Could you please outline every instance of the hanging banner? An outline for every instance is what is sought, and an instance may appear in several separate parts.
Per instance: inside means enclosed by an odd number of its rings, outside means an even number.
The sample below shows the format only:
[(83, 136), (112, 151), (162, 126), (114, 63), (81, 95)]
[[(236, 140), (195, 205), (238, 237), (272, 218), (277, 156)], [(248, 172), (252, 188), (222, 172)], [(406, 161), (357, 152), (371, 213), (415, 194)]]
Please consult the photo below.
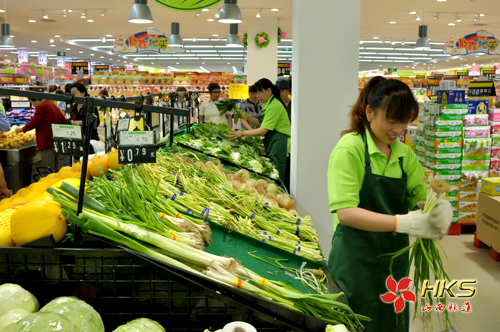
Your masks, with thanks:
[(60, 67), (64, 67), (65, 65), (65, 57), (63, 56), (58, 56), (57, 59), (57, 66)]
[(18, 53), (18, 59), (19, 63), (27, 63), (28, 61), (28, 52), (24, 50), (19, 50)]
[(154, 28), (150, 28), (145, 31), (137, 33), (135, 35), (125, 38), (122, 34), (115, 39), (113, 49), (111, 50), (113, 53), (126, 54), (161, 54), (184, 53), (184, 49), (181, 47), (168, 47), (168, 39), (164, 33)]
[(456, 55), (460, 54), (462, 55), (472, 53), (486, 53), (492, 55), (500, 55), (500, 44), (499, 39), (495, 38), (493, 34), (488, 32), (485, 30), (479, 30), (475, 33), (464, 36), (455, 42), (452, 36), (449, 38), (448, 42), (445, 42), (445, 47), (442, 54), (451, 54)]
[(39, 65), (47, 65), (47, 54), (43, 53), (40, 53), (38, 57), (38, 61)]
[(202, 9), (211, 7), (221, 2), (223, 0), (153, 0), (161, 5), (173, 10), (182, 11), (201, 11)]

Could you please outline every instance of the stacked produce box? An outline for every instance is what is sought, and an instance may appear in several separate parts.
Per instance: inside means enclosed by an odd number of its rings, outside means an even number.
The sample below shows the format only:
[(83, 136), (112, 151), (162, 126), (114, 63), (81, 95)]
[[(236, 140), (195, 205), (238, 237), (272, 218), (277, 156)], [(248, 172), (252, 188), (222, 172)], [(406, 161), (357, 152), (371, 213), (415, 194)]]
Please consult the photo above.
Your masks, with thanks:
[(463, 116), (468, 113), (467, 104), (439, 104), (435, 103), (428, 106), (429, 111), (425, 116), (424, 120), (425, 130), (424, 142), (425, 148), (425, 166), (427, 175), (432, 175), (438, 179), (446, 180), (453, 188), (445, 198), (452, 204), (454, 214), (453, 217), (453, 222), (458, 222), (459, 218), (459, 208), (462, 165), (463, 129)]

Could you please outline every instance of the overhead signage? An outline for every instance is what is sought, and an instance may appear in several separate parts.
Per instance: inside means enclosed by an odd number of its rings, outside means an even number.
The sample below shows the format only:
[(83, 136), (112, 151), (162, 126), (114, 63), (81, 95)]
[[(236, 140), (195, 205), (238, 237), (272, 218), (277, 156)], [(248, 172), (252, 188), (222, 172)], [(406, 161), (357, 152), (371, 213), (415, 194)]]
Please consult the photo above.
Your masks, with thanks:
[(28, 61), (28, 52), (24, 50), (19, 50), (18, 53), (18, 59), (19, 63), (27, 63)]
[(0, 77), (0, 83), (14, 83), (14, 77)]
[(166, 7), (173, 10), (182, 11), (201, 11), (202, 9), (211, 7), (221, 2), (223, 0), (153, 0), (157, 3)]
[(88, 75), (89, 73), (89, 63), (87, 62), (72, 62), (71, 67), (72, 74), (79, 74)]
[(47, 65), (47, 54), (45, 53), (40, 53), (38, 57), (38, 61), (39, 65)]
[(113, 67), (112, 70), (114, 72), (121, 72), (126, 71), (127, 68), (125, 67)]
[(500, 43), (498, 39), (493, 36), (495, 35), (485, 30), (479, 30), (475, 33), (464, 36), (455, 42), (452, 36), (449, 38), (448, 42), (445, 42), (445, 47), (443, 51), (444, 54), (463, 55), (471, 53), (484, 53), (492, 55), (500, 55)]
[(63, 56), (58, 56), (57, 59), (57, 66), (60, 67), (64, 67), (65, 65), (65, 57)]
[(245, 100), (250, 97), (249, 96), (249, 86), (244, 84), (230, 84), (229, 87), (229, 99), (238, 99)]
[(110, 65), (95, 65), (95, 71), (109, 71), (110, 67)]
[(291, 73), (291, 64), (289, 63), (278, 63), (278, 75), (284, 76), (287, 75), (289, 76)]
[(426, 77), (426, 75), (416, 75), (416, 79), (425, 79)]
[(135, 35), (127, 37), (120, 35), (114, 40), (114, 46), (111, 51), (114, 53), (125, 54), (161, 54), (180, 53), (184, 53), (184, 49), (181, 47), (168, 47), (169, 40), (165, 33), (154, 28), (150, 28), (145, 31), (137, 33)]
[(412, 71), (398, 71), (397, 73), (399, 77), (412, 77), (416, 74)]
[(495, 79), (496, 77), (496, 70), (494, 69), (483, 69), (482, 71), (482, 75), (486, 77), (491, 80)]
[(66, 56), (66, 53), (65, 52), (57, 52), (57, 56), (64, 56), (62, 57)]
[(458, 79), (464, 79), (469, 78), (469, 73), (467, 72), (457, 72)]
[(15, 83), (20, 84), (29, 84), (29, 78), (27, 77), (16, 77), (15, 79)]
[(397, 68), (388, 68), (388, 72), (391, 73), (397, 72), (398, 71)]

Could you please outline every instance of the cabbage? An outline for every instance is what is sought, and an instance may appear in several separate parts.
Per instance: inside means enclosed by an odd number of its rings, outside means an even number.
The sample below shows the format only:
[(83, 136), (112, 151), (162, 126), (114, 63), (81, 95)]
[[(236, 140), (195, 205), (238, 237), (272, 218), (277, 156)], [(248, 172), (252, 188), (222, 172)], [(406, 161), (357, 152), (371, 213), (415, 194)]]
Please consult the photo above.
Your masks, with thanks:
[(6, 283), (0, 286), (0, 317), (13, 309), (20, 308), (30, 312), (30, 313), (34, 312), (38, 310), (39, 306), (38, 300), (29, 292), (24, 289), (20, 286), (15, 284)]
[(16, 308), (8, 312), (2, 316), (0, 318), (0, 331), (3, 332), (9, 332), (13, 330), (17, 322), (27, 316), (31, 314), (32, 313), (28, 311), (20, 308)]
[(100, 315), (88, 304), (76, 298), (68, 297), (64, 297), (62, 298), (56, 298), (41, 309), (40, 312), (52, 312), (60, 314), (66, 317), (73, 323), (75, 332), (104, 332), (104, 326)]
[(114, 332), (166, 332), (164, 328), (158, 323), (152, 320), (145, 318), (139, 318), (117, 328)]
[(38, 312), (25, 317), (18, 322), (12, 332), (50, 332), (54, 331), (63, 332), (75, 332), (74, 326), (71, 321), (67, 318), (59, 314), (51, 312)]

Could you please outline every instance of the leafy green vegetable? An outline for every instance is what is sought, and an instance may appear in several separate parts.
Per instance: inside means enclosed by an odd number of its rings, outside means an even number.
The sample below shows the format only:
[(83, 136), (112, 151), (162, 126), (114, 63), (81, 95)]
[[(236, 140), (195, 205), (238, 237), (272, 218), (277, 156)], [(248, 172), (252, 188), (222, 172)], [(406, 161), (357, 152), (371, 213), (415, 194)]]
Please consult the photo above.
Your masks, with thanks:
[(154, 321), (146, 318), (139, 318), (117, 328), (114, 332), (165, 332), (165, 329), (161, 325)]
[(32, 313), (28, 311), (23, 309), (17, 308), (8, 312), (2, 316), (0, 318), (0, 331), (4, 332), (8, 332), (13, 331), (18, 321), (19, 321)]
[(66, 317), (60, 314), (53, 312), (38, 312), (25, 317), (18, 322), (12, 332), (50, 332), (54, 331), (61, 332), (76, 332), (79, 331), (75, 329), (72, 322)]
[(39, 307), (38, 300), (29, 292), (24, 289), (20, 286), (15, 284), (6, 283), (0, 286), (0, 316), (2, 316), (8, 312), (14, 309), (18, 308), (23, 309), (31, 313), (37, 311)]
[(69, 297), (64, 297), (62, 298), (57, 298), (49, 303), (40, 310), (40, 312), (50, 312), (59, 314), (64, 316), (70, 320), (73, 323), (75, 332), (104, 332), (104, 325), (100, 316), (90, 305), (78, 299)]

